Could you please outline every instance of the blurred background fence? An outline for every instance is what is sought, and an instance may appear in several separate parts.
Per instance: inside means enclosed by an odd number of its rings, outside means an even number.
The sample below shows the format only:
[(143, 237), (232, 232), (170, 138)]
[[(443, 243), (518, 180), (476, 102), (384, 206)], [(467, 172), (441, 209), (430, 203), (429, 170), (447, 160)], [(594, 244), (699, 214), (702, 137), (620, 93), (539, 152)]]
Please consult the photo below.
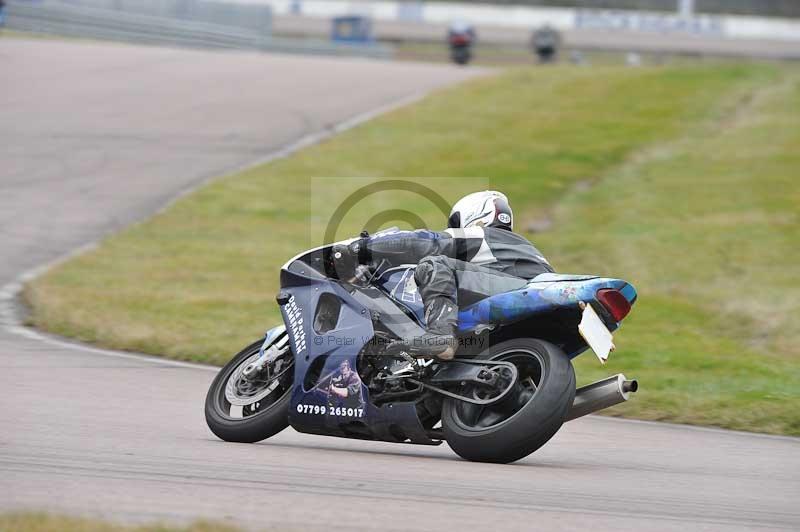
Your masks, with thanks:
[[(456, 2), (433, 0), (8, 0), (7, 27), (16, 30), (73, 37), (116, 40), (148, 44), (243, 49), (294, 53), (348, 55), (384, 58), (395, 56), (424, 60), (430, 55), (419, 46), (443, 46), (447, 26), (456, 20), (476, 25), (480, 46), (513, 47), (516, 51), (528, 49), (532, 31), (547, 25), (563, 33), (566, 49), (618, 52), (693, 54), (800, 60), (800, 0), (463, 0)], [(365, 23), (342, 26), (341, 22), (358, 18)], [(363, 36), (355, 30), (360, 26), (371, 28)]]
[(16, 30), (37, 33), (81, 38), (104, 39), (138, 43), (213, 48), (248, 49), (276, 52), (389, 57), (392, 49), (384, 45), (336, 43), (321, 39), (275, 37), (271, 35), (272, 11), (268, 4), (249, 4), (208, 0), (8, 0), (7, 28)]
[[(800, 0), (693, 0), (693, 12), (707, 14), (726, 14), (779, 17), (800, 17)], [(478, 3), (572, 8), (634, 10), (669, 12), (676, 11), (677, 0), (458, 0), (465, 3)]]
[[(188, 22), (205, 23), (251, 31), (260, 35), (269, 35), (271, 23), (271, 9), (268, 4), (247, 4), (216, 0), (59, 0), (59, 3), (67, 7), (84, 7), (106, 11), (111, 10), (123, 15), (142, 15), (184, 23)], [(39, 0), (32, 2), (28, 1), (34, 4), (45, 4), (52, 3)]]

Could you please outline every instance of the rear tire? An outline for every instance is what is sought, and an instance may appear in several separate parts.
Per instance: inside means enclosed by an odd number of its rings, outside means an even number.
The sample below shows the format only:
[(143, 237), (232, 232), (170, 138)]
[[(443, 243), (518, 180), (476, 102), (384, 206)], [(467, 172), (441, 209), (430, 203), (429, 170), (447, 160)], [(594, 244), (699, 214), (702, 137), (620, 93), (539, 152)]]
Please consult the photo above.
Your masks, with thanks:
[(529, 455), (545, 444), (560, 428), (573, 402), (576, 390), (574, 370), (569, 359), (561, 349), (551, 343), (529, 338), (517, 338), (494, 345), (475, 358), (482, 359), (508, 360), (513, 362), (520, 372), (520, 383), (513, 397), (481, 410), (462, 401), (448, 398), (444, 401), (442, 413), (442, 424), (447, 443), (459, 456), (472, 461), (499, 463), (510, 463)]
[(458, 47), (460, 48), (454, 48), (451, 52), (452, 61), (459, 65), (465, 65), (469, 63), (471, 59), (471, 53), (470, 49)]
[[(232, 375), (251, 358), (258, 353), (264, 340), (258, 340), (240, 352), (217, 374), (208, 391), (205, 403), (205, 415), (207, 423), (212, 432), (223, 440), (231, 442), (252, 443), (271, 437), (289, 426), (288, 412), (293, 380), (293, 367), (280, 379), (281, 383), (274, 392), (263, 399), (265, 404), (255, 403), (261, 408), (243, 417), (233, 417), (230, 403), (226, 399), (225, 390)], [(293, 356), (290, 350), (289, 357)]]

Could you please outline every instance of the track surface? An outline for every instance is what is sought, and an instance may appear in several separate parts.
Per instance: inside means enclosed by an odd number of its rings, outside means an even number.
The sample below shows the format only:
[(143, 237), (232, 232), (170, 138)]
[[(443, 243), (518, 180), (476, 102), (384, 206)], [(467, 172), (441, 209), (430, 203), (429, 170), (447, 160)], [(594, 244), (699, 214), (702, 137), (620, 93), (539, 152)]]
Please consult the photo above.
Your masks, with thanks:
[[(214, 372), (145, 358), (111, 356), (78, 346), (60, 345), (23, 337), (4, 327), (0, 334), (0, 509), (46, 509), (135, 521), (158, 519), (184, 521), (200, 517), (228, 520), (251, 527), (287, 530), (502, 530), (755, 530), (800, 528), (800, 440), (591, 417), (568, 424), (542, 451), (511, 467), (459, 461), (446, 447), (417, 447), (300, 435), (290, 430), (257, 446), (219, 442), (205, 427), (201, 404)], [(463, 71), (417, 65), (240, 54), (209, 53), (116, 46), (1, 40), (0, 49), (4, 89), (0, 109), (0, 285), (10, 282), (25, 270), (153, 212), (169, 198), (206, 177), (249, 162), (309, 132), (412, 93), (464, 77)]]

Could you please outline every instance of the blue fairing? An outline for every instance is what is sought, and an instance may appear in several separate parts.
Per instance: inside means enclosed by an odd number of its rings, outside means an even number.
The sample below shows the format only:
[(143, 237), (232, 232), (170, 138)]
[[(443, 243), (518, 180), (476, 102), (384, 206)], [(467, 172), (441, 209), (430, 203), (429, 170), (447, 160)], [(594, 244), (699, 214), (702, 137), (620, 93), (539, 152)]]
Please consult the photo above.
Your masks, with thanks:
[[(546, 273), (538, 276), (521, 289), (489, 297), (461, 310), (459, 314), (459, 330), (463, 335), (486, 327), (507, 325), (557, 311), (575, 310), (575, 317), (579, 316), (579, 302), (594, 303), (596, 291), (606, 288), (619, 290), (632, 305), (637, 296), (634, 287), (625, 281), (617, 279), (591, 276)], [(414, 266), (393, 268), (384, 273), (378, 282), (384, 291), (420, 322), (424, 325), (424, 315), (422, 299), (417, 291), (413, 276)], [(607, 324), (612, 332), (621, 325), (610, 320)], [(569, 354), (574, 357), (585, 349), (578, 348)]]
[[(324, 277), (316, 270), (312, 255), (306, 263), (297, 260), (281, 272), (282, 293), (288, 298), (281, 305), (281, 311), (295, 357), (294, 383), (289, 410), (289, 420), (292, 426), (300, 432), (389, 441), (408, 441), (419, 444), (440, 444), (429, 438), (418, 417), (415, 401), (396, 401), (388, 405), (376, 406), (370, 400), (370, 391), (359, 379), (360, 399), (352, 404), (338, 403), (325, 386), (325, 380), (331, 378), (344, 361), (352, 368), (358, 368), (358, 355), (374, 334), (371, 317), (374, 309), (369, 306), (370, 298), (358, 299), (339, 284)], [(318, 330), (315, 314), (325, 296), (339, 302), (338, 316), (327, 330)]]
[[(559, 309), (572, 308), (577, 309), (580, 301), (589, 302), (594, 301), (596, 291), (606, 288), (619, 290), (632, 304), (636, 299), (636, 290), (624, 280), (596, 277), (573, 277), (569, 280), (560, 280), (547, 278), (543, 279), (539, 276), (524, 288), (490, 297), (462, 310), (459, 314), (459, 329), (464, 333), (482, 326), (508, 324), (540, 314), (549, 313)], [(620, 324), (611, 322), (611, 328), (616, 329)]]
[[(459, 328), (461, 332), (470, 332), (482, 326), (509, 324), (535, 315), (565, 308), (578, 308), (578, 301), (590, 302), (594, 300), (596, 291), (605, 288), (618, 289), (632, 304), (636, 299), (636, 292), (633, 286), (623, 280), (590, 276), (553, 274), (547, 273), (538, 276), (521, 289), (489, 297), (463, 309), (459, 314)], [(399, 267), (390, 269), (382, 275), (378, 282), (387, 294), (421, 322), (424, 323), (423, 303), (414, 282), (414, 267)]]
[(419, 323), (424, 324), (424, 309), (422, 299), (418, 292), (414, 278), (415, 266), (403, 266), (390, 269), (384, 272), (376, 282), (390, 297), (416, 319)]

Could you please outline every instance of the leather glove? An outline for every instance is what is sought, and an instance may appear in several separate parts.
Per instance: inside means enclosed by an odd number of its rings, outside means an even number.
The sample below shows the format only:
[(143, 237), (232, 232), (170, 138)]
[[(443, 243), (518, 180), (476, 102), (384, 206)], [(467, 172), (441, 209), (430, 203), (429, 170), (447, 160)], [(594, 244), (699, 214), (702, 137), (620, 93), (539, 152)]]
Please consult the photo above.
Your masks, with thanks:
[(357, 266), (371, 263), (371, 258), (368, 248), (369, 234), (365, 231), (360, 234), (361, 238), (355, 240), (347, 245), (337, 244), (332, 247), (332, 256), (335, 269), (340, 279), (348, 279), (354, 277)]
[(332, 247), (331, 254), (333, 265), (339, 279), (348, 280), (354, 277), (356, 268), (359, 264), (359, 246), (356, 244), (360, 241), (356, 241), (348, 245), (337, 244)]

